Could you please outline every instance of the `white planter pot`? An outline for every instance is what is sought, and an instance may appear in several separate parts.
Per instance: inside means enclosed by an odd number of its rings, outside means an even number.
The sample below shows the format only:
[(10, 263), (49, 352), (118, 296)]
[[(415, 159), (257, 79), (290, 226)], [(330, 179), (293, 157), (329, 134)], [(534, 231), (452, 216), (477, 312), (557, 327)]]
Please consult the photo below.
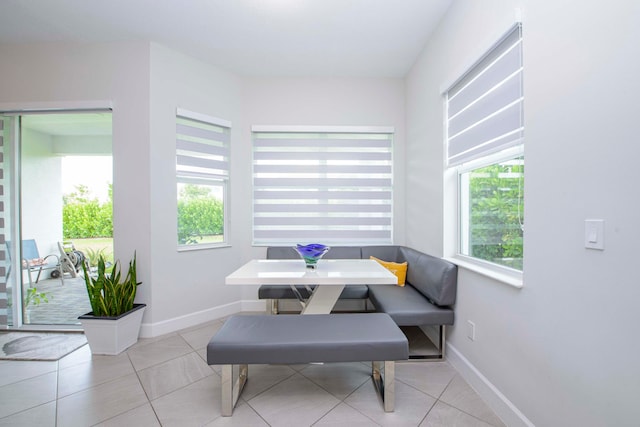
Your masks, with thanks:
[(92, 353), (100, 355), (116, 355), (122, 352), (137, 342), (143, 315), (147, 304), (135, 304), (132, 310), (117, 317), (96, 317), (89, 313), (79, 317)]

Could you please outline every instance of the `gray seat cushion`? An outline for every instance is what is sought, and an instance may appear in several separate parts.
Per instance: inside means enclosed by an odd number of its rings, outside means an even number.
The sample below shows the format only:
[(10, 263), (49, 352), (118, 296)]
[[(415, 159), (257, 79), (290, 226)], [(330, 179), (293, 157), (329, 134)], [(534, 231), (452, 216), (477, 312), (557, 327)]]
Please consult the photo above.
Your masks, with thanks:
[(356, 313), (352, 314), (290, 315), (232, 315), (214, 336), (207, 346), (207, 361), (209, 365), (222, 364), (289, 364), (319, 362), (381, 361), (404, 360), (408, 359), (408, 343), (406, 337), (390, 317), (383, 313)]
[[(360, 247), (354, 246), (337, 246), (335, 247), (331, 247), (329, 251), (324, 255), (323, 259), (361, 259), (361, 252)], [(301, 259), (300, 256), (293, 247), (272, 247), (267, 247), (266, 259)]]
[(423, 295), (410, 285), (406, 285), (402, 287), (394, 285), (377, 285), (369, 287), (369, 298), (378, 311), (389, 314), (397, 324), (403, 326), (426, 325), (452, 325), (454, 322), (454, 312), (451, 308), (445, 307), (439, 307), (429, 302)]
[[(297, 299), (290, 286), (284, 285), (261, 285), (258, 291), (258, 295), (259, 299)], [(340, 295), (339, 299), (368, 299), (368, 289), (367, 285), (347, 285)], [(296, 287), (304, 299), (309, 298), (310, 294), (304, 286), (298, 285)], [(315, 288), (315, 284), (311, 286), (311, 289)]]

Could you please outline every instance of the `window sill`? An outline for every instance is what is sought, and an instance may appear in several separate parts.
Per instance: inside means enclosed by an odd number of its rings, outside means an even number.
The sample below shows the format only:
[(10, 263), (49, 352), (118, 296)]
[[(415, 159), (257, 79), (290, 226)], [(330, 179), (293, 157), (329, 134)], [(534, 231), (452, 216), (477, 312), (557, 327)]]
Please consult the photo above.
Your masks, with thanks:
[(523, 287), (523, 276), (521, 272), (504, 269), (498, 266), (481, 265), (480, 263), (473, 262), (460, 257), (447, 257), (444, 259), (461, 267), (510, 286), (520, 289)]
[(177, 252), (186, 252), (204, 250), (222, 248), (227, 248), (232, 246), (226, 243), (221, 244), (212, 244), (190, 245), (182, 245), (177, 247)]

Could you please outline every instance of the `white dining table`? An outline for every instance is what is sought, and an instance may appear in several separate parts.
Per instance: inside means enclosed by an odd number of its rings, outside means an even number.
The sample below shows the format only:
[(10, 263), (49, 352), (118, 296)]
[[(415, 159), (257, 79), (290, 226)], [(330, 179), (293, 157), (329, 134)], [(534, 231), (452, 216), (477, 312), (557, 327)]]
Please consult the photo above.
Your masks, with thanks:
[(316, 285), (308, 299), (301, 302), (303, 306), (302, 314), (327, 314), (331, 312), (345, 286), (354, 285), (385, 285), (397, 283), (397, 277), (373, 259), (337, 259), (319, 260), (315, 269), (307, 269), (303, 260), (268, 260), (262, 259), (250, 261), (226, 277), (225, 281), (226, 285), (290, 285), (294, 290), (296, 285)]

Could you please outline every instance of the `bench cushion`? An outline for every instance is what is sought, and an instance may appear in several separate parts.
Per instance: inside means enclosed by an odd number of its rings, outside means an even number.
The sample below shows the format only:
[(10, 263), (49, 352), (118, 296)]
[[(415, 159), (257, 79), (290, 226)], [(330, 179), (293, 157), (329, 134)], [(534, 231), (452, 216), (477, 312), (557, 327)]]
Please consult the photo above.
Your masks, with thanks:
[(404, 360), (408, 358), (408, 340), (389, 315), (382, 313), (356, 313), (352, 314), (290, 315), (235, 315), (230, 317), (207, 345), (207, 361), (209, 365), (222, 364), (291, 364), (317, 362), (381, 361)]
[[(290, 287), (286, 285), (261, 285), (258, 291), (258, 295), (259, 299), (295, 299), (296, 297)], [(368, 285), (347, 285), (340, 295), (339, 299), (368, 299)], [(309, 298), (310, 294), (304, 286), (298, 285), (296, 287), (303, 298)], [(315, 288), (315, 285), (311, 285), (310, 288)]]
[(403, 326), (436, 325), (452, 325), (454, 322), (454, 312), (451, 308), (445, 307), (439, 307), (430, 303), (423, 295), (414, 288), (410, 286), (401, 287), (393, 285), (377, 285), (369, 287), (369, 298), (378, 311), (389, 314), (397, 324)]

